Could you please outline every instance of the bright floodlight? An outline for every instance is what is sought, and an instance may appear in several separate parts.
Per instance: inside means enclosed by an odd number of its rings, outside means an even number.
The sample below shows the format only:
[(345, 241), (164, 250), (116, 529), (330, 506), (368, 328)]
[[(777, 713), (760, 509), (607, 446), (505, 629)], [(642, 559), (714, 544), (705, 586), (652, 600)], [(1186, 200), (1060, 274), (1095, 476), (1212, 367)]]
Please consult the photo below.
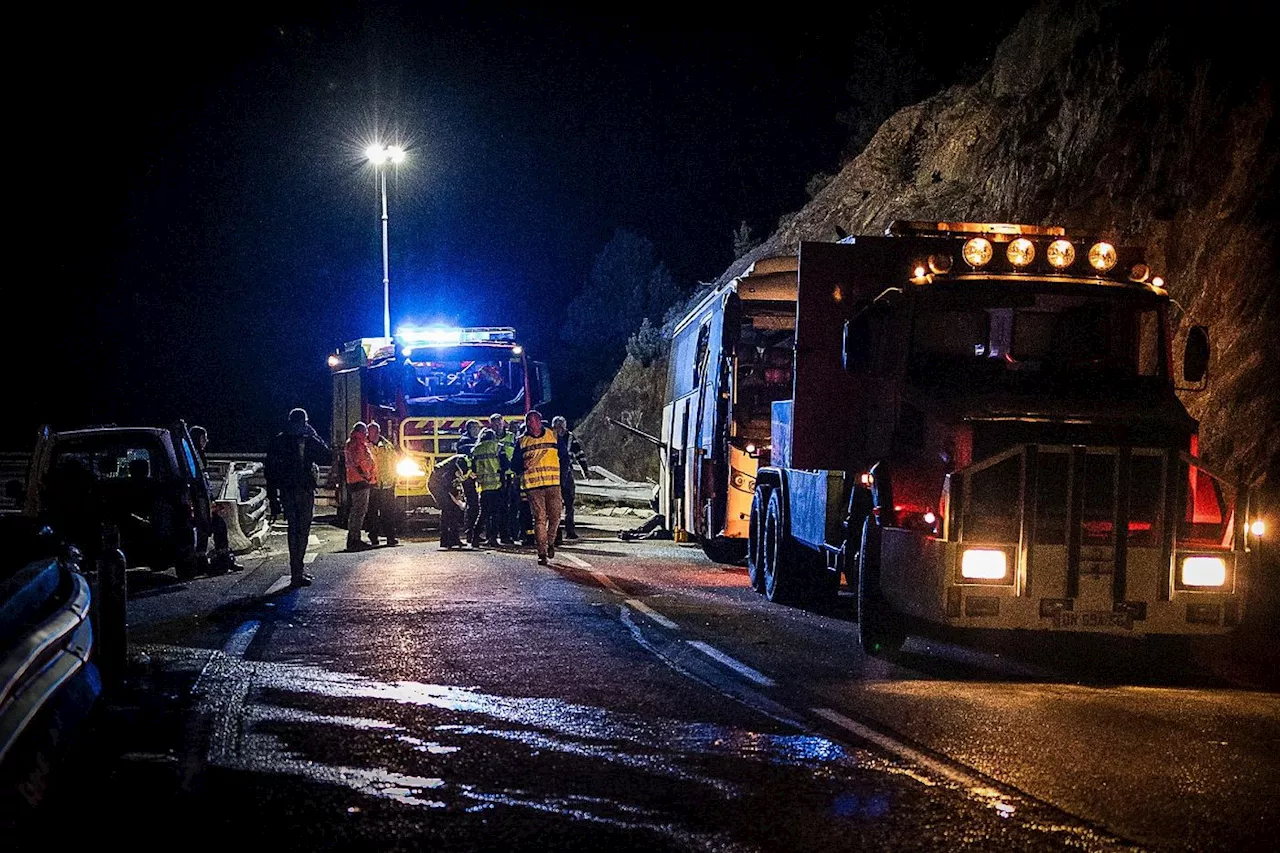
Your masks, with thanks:
[(406, 154), (402, 146), (394, 145), (387, 148), (387, 155), (392, 163), (398, 164), (404, 161)]
[(388, 149), (384, 146), (376, 144), (372, 144), (365, 149), (365, 157), (376, 165), (380, 165), (386, 161), (390, 155)]

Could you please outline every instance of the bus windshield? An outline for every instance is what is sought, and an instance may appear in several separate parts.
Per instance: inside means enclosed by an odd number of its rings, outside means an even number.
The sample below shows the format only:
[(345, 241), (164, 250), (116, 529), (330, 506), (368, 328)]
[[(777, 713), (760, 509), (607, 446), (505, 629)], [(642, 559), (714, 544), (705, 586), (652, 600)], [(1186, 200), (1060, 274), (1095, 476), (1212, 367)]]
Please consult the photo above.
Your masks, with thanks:
[(909, 372), (914, 383), (929, 385), (958, 383), (976, 390), (1040, 389), (1075, 383), (1119, 382), (1156, 388), (1167, 384), (1168, 369), (1164, 355), (1164, 303), (1144, 292), (1113, 290), (1103, 293), (1079, 293), (1068, 289), (1036, 290), (1034, 283), (1004, 285), (965, 286), (921, 294), (913, 320)]
[(401, 362), (401, 387), (408, 416), (433, 416), (481, 412), (522, 413), (525, 399), (525, 372), (521, 357), (512, 357), (506, 352), (483, 347), (425, 348), (414, 351)]

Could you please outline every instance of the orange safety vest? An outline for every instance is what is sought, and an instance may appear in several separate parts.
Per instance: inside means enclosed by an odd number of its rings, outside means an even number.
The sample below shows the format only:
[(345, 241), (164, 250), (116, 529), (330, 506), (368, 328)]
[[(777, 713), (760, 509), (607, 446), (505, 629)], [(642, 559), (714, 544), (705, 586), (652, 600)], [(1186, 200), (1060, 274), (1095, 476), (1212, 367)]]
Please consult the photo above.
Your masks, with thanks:
[(524, 463), (523, 467), (522, 488), (529, 489), (550, 486), (560, 486), (560, 467), (556, 433), (550, 429), (544, 429), (542, 436), (536, 437), (526, 434), (518, 439)]
[(362, 482), (373, 484), (377, 483), (377, 473), (372, 451), (367, 441), (359, 441), (355, 439), (349, 439), (344, 449), (346, 482), (350, 485)]

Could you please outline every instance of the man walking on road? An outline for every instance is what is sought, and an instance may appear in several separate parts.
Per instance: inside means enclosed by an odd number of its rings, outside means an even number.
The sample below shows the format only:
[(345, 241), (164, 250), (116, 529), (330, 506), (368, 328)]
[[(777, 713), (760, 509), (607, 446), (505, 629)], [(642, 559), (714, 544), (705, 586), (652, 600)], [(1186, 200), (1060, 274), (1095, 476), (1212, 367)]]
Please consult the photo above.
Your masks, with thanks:
[(287, 524), (287, 535), (292, 587), (309, 586), (313, 577), (304, 571), (304, 560), (313, 517), (317, 466), (332, 464), (334, 454), (309, 424), (306, 409), (295, 408), (289, 412), (287, 428), (276, 435), (269, 446), (265, 466), (270, 513), (273, 521), (283, 511)]
[(396, 453), (393, 443), (382, 434), (380, 425), (374, 420), (368, 424), (368, 441), (374, 458), (376, 473), (376, 484), (371, 490), (366, 526), (372, 544), (377, 545), (380, 537), (384, 538), (387, 546), (398, 545), (398, 518), (395, 505)]
[(534, 536), (537, 546), (539, 563), (545, 566), (554, 554), (554, 540), (562, 509), (559, 457), (555, 433), (545, 428), (539, 411), (532, 410), (526, 414), (524, 434), (517, 438), (512, 468), (521, 475), (521, 484), (527, 496), (533, 520)]
[(367, 424), (358, 421), (352, 428), (349, 438), (344, 447), (344, 462), (348, 499), (348, 517), (346, 551), (351, 552), (367, 550), (373, 546), (360, 539), (368, 509), (371, 490), (376, 483), (377, 476), (373, 455), (368, 439)]

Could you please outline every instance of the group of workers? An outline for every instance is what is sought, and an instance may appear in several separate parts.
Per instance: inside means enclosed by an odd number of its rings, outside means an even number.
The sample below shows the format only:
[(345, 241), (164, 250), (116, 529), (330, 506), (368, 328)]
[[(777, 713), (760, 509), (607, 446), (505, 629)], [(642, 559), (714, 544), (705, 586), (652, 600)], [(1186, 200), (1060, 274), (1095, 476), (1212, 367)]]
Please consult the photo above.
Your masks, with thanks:
[[(399, 520), (394, 499), (397, 453), (392, 442), (382, 434), (380, 425), (374, 420), (369, 423), (358, 422), (353, 426), (350, 436), (344, 447), (344, 464), (348, 502), (347, 551), (361, 551), (376, 547), (381, 537), (389, 547), (398, 545)], [(366, 531), (370, 540), (366, 543), (361, 536)]]
[[(536, 541), (539, 563), (546, 564), (557, 544), (578, 538), (574, 516), (575, 491), (573, 466), (586, 470), (583, 448), (563, 417), (554, 417), (548, 430), (539, 412), (531, 410), (514, 430), (499, 413), (491, 415), (486, 425), (476, 418), (466, 421), (454, 453), (433, 465), (426, 485), (440, 511), (440, 549), (529, 545)], [(394, 499), (397, 451), (376, 422), (368, 423), (356, 423), (343, 451), (348, 501), (347, 551), (361, 551), (377, 546), (380, 537), (395, 546), (400, 522)], [(368, 544), (361, 536), (368, 532)]]

